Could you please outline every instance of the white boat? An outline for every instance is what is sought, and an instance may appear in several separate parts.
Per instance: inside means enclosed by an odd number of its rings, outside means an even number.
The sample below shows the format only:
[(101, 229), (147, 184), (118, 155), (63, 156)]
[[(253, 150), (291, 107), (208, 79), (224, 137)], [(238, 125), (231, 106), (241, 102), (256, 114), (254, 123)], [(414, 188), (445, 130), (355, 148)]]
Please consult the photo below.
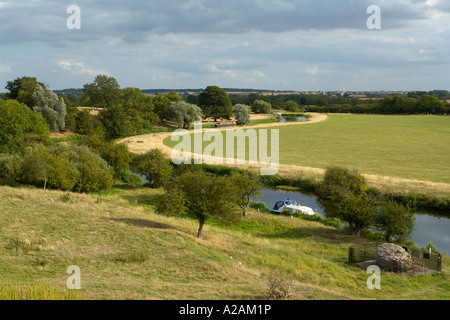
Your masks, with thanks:
[(295, 201), (296, 200), (291, 200), (288, 198), (289, 199), (277, 201), (275, 205), (272, 210), (272, 212), (279, 214), (286, 212), (288, 213), (301, 212), (308, 215), (313, 215), (315, 214), (312, 208), (304, 206), (302, 206)]

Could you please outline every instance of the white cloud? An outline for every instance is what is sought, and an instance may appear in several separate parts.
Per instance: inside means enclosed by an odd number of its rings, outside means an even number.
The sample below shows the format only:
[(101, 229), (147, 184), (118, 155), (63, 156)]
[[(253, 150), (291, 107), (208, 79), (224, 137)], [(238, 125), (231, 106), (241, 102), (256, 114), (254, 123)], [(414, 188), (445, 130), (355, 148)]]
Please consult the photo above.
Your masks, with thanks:
[(0, 65), (0, 73), (11, 73), (11, 67), (6, 65)]
[(106, 71), (87, 68), (82, 62), (73, 62), (65, 60), (62, 61), (58, 61), (57, 64), (58, 64), (60, 68), (73, 74), (80, 75), (90, 75), (94, 76), (100, 74), (110, 75)]

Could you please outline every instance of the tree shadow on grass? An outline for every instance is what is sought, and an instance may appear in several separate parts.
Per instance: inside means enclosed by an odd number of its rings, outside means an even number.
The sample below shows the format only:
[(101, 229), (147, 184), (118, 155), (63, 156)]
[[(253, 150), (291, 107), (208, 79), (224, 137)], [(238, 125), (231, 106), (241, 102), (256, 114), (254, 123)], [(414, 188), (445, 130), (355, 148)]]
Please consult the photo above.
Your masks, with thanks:
[(301, 228), (292, 228), (285, 230), (281, 231), (269, 232), (255, 232), (254, 235), (260, 237), (275, 239), (300, 239), (310, 237), (313, 235), (309, 233), (305, 233), (303, 229)]
[(156, 206), (160, 197), (162, 196), (158, 195), (153, 195), (142, 194), (138, 195), (132, 195), (122, 196), (122, 198), (133, 204), (147, 205), (151, 205)]
[(132, 218), (110, 218), (110, 220), (123, 223), (130, 225), (131, 225), (144, 228), (157, 229), (167, 229), (165, 230), (172, 229), (177, 229), (172, 226), (165, 224), (149, 220)]

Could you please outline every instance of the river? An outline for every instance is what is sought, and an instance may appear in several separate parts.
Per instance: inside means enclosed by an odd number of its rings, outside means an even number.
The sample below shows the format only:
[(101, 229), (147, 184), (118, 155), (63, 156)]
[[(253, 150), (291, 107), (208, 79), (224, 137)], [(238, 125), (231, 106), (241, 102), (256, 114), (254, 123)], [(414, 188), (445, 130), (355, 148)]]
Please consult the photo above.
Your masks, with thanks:
[[(428, 242), (432, 242), (436, 247), (439, 252), (443, 252), (450, 253), (450, 219), (443, 217), (438, 217), (424, 213), (420, 213), (414, 214), (415, 219), (415, 228), (411, 235), (411, 239), (419, 247), (425, 247)], [(278, 190), (262, 189), (261, 191), (262, 197), (253, 200), (264, 202), (271, 209), (272, 209), (276, 201), (283, 200), (288, 198), (296, 201), (300, 204), (311, 208), (322, 216), (326, 216), (325, 210), (321, 207), (317, 201), (317, 197), (303, 194), (299, 192)]]
[(293, 114), (283, 114), (280, 116), (280, 120), (278, 122), (282, 123), (287, 122), (297, 122), (302, 120), (306, 120), (307, 118), (307, 117), (299, 115)]

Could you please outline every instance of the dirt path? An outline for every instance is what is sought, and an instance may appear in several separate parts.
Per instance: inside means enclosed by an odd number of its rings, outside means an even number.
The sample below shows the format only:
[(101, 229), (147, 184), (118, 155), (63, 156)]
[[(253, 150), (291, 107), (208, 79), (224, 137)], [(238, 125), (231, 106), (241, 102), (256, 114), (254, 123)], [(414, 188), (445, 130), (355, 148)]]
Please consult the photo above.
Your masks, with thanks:
[[(142, 154), (154, 148), (157, 148), (170, 157), (173, 149), (163, 144), (163, 140), (169, 137), (174, 133), (170, 132), (164, 132), (162, 133), (154, 133), (130, 137), (120, 140), (119, 143), (125, 143), (128, 147), (131, 152), (138, 154)], [(327, 116), (322, 114), (311, 113), (312, 117), (308, 121), (302, 122), (271, 123), (267, 124), (247, 125), (248, 126), (237, 127), (240, 129), (282, 127), (282, 126), (297, 125), (304, 125), (316, 123), (327, 120)], [(222, 128), (217, 129), (221, 131), (229, 130), (231, 127), (226, 127)], [(210, 129), (203, 129), (203, 132)], [(193, 129), (189, 131), (193, 134)]]

